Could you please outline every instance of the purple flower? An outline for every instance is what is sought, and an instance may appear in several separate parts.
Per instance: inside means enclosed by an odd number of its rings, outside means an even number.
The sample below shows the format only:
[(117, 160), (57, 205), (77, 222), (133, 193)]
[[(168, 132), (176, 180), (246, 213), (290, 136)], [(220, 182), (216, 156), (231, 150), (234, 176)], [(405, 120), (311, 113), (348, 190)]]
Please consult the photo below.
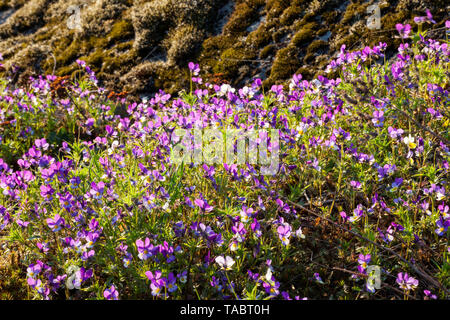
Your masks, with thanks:
[(434, 299), (435, 301), (437, 298), (437, 296), (433, 294), (428, 290), (424, 290), (425, 297), (424, 300)]
[(132, 152), (135, 158), (143, 158), (144, 156), (144, 152), (138, 147), (134, 147), (132, 150)]
[(213, 210), (213, 207), (209, 205), (207, 201), (201, 196), (201, 198), (195, 199), (194, 203), (204, 212), (209, 212)]
[(263, 287), (268, 294), (272, 297), (276, 296), (280, 293), (279, 291), (280, 283), (277, 281), (274, 280), (276, 279), (272, 276), (270, 279), (266, 274), (266, 281), (263, 282)]
[(427, 17), (428, 21), (434, 24), (437, 22), (434, 20), (433, 21), (433, 17), (429, 9), (427, 9), (426, 12)]
[(67, 275), (66, 274), (62, 275), (59, 275), (55, 277), (53, 274), (50, 274), (48, 278), (49, 282), (52, 287), (53, 290), (58, 290), (63, 282), (67, 277)]
[(353, 188), (358, 189), (361, 187), (361, 183), (357, 181), (352, 180), (350, 183), (350, 184)]
[(94, 125), (95, 121), (95, 119), (91, 118), (90, 118), (85, 122), (85, 126), (88, 127), (90, 127)]
[(76, 62), (79, 66), (84, 67), (86, 66), (86, 62), (83, 60), (81, 60), (77, 59)]
[(401, 178), (396, 178), (394, 182), (392, 183), (392, 187), (391, 192), (392, 190), (393, 189), (397, 188), (403, 183), (403, 179)]
[(49, 145), (46, 141), (46, 140), (44, 137), (43, 139), (39, 139), (35, 140), (35, 143), (36, 147), (40, 148), (45, 151), (46, 150), (48, 149)]
[(64, 195), (60, 196), (60, 202), (61, 206), (69, 211), (72, 206), (72, 202), (74, 199), (74, 198), (71, 193), (67, 193)]
[(48, 296), (50, 293), (50, 289), (42, 283), (43, 282), (39, 279), (28, 278), (27, 280), (28, 284), (40, 294), (47, 300), (49, 299)]
[(414, 290), (418, 285), (419, 281), (414, 278), (409, 276), (406, 272), (404, 273), (400, 272), (397, 277), (396, 281), (401, 289), (406, 290), (404, 291)]
[(408, 24), (404, 25), (400, 24), (396, 24), (396, 28), (399, 33), (401, 38), (403, 39), (408, 38), (409, 35), (411, 31), (411, 25)]
[(233, 233), (237, 235), (238, 241), (242, 242), (243, 240), (243, 238), (242, 238), (247, 232), (246, 228), (245, 230), (245, 225), (241, 222), (236, 222), (231, 228)]
[(79, 184), (81, 183), (81, 179), (78, 177), (72, 177), (69, 181), (71, 185), (70, 184), (70, 188), (74, 189), (78, 188)]
[(401, 136), (404, 132), (403, 129), (396, 129), (390, 126), (389, 128), (388, 126), (388, 132), (391, 138), (396, 139), (401, 138)]
[(57, 232), (58, 231), (64, 226), (65, 220), (58, 214), (57, 214), (53, 217), (55, 218), (50, 218), (46, 219), (46, 221), (48, 225), (53, 232)]
[(112, 285), (109, 289), (105, 289), (105, 290), (103, 294), (105, 298), (105, 299), (110, 300), (118, 300), (118, 291), (116, 290), (114, 285)]
[(277, 96), (282, 94), (283, 92), (283, 85), (272, 85), (271, 89), (272, 93), (273, 91)]
[(104, 182), (100, 181), (98, 184), (94, 182), (91, 183), (91, 188), (89, 192), (90, 194), (93, 198), (98, 200), (101, 199), (104, 192), (105, 186)]
[(250, 226), (251, 226), (251, 229), (257, 237), (261, 237), (262, 234), (261, 227), (260, 223), (258, 222), (256, 218), (254, 218), (253, 221)]
[(362, 205), (360, 204), (358, 204), (356, 208), (353, 210), (353, 214), (352, 216), (348, 218), (348, 221), (352, 223), (357, 222), (363, 215), (364, 217), (364, 210)]
[(281, 209), (286, 213), (290, 213), (290, 208), (288, 204), (284, 203), (281, 199), (277, 199), (276, 202)]
[(29, 225), (29, 222), (27, 221), (23, 221), (20, 219), (16, 218), (16, 222), (20, 227), (25, 228)]
[(436, 221), (436, 223), (437, 229), (435, 230), (436, 234), (437, 234), (440, 236), (444, 235), (447, 231), (448, 228), (450, 224), (450, 220), (446, 219), (445, 221), (442, 216)]
[(377, 168), (378, 174), (378, 178), (381, 179), (385, 177), (390, 174), (391, 174), (396, 170), (396, 166), (394, 165), (385, 164), (383, 167), (379, 167)]
[(433, 20), (433, 17), (429, 9), (427, 9), (426, 12), (427, 15), (425, 16), (415, 17), (414, 20), (417, 24), (421, 24), (425, 22), (429, 22), (435, 24), (436, 22), (437, 21)]
[(81, 259), (84, 261), (88, 261), (87, 260), (95, 255), (95, 251), (93, 250), (89, 250), (91, 251), (86, 251), (82, 253)]
[(143, 241), (139, 239), (136, 242), (136, 244), (138, 252), (138, 256), (141, 260), (145, 260), (152, 256), (153, 255), (152, 250), (153, 250), (153, 246), (150, 242), (150, 239), (146, 237), (145, 241)]
[(366, 255), (360, 254), (358, 260), (358, 262), (363, 269), (366, 269), (371, 260), (371, 255), (369, 254)]
[(122, 259), (123, 265), (127, 269), (130, 264), (133, 258), (132, 259), (132, 254), (130, 253), (126, 253), (125, 257)]
[(93, 270), (87, 270), (83, 267), (81, 267), (79, 271), (77, 273), (81, 281), (82, 282), (83, 282), (89, 279), (93, 276)]
[(43, 264), (40, 260), (37, 260), (36, 264), (30, 264), (28, 268), (27, 269), (27, 277), (30, 278), (35, 278), (42, 270), (44, 265)]
[(288, 223), (284, 223), (277, 228), (278, 235), (280, 240), (281, 240), (283, 245), (288, 246), (290, 241), (291, 231), (291, 227)]
[(259, 274), (258, 273), (254, 273), (250, 270), (247, 270), (249, 278), (254, 281), (258, 280), (259, 276)]
[(314, 273), (313, 278), (319, 283), (324, 284), (323, 280), (322, 279), (319, 274), (320, 273)]
[(179, 278), (179, 281), (183, 284), (187, 282), (187, 271), (183, 271), (181, 274), (177, 274), (177, 278)]
[(161, 289), (165, 287), (165, 282), (163, 278), (161, 278), (162, 272), (158, 270), (153, 274), (150, 270), (145, 273), (147, 277), (151, 282), (150, 288), (152, 289), (152, 295), (155, 296), (159, 296), (161, 292)]
[(340, 215), (344, 221), (345, 222), (347, 222), (349, 219), (349, 217), (346, 212), (342, 211), (341, 210)]
[(171, 293), (177, 290), (178, 288), (176, 284), (176, 278), (172, 272), (170, 273), (169, 274), (166, 283), (167, 290)]
[(76, 289), (80, 289), (81, 287), (82, 282), (86, 281), (87, 280), (93, 276), (93, 270), (87, 270), (86, 271), (84, 267), (81, 267), (75, 272), (70, 276), (68, 277), (66, 281), (66, 285), (69, 290)]
[(36, 242), (37, 248), (38, 246), (40, 252), (44, 253), (48, 252), (50, 248), (49, 249), (49, 245), (48, 243), (44, 243), (38, 242), (37, 244)]
[(51, 186), (47, 185), (44, 185), (40, 186), (40, 193), (43, 198), (47, 201), (51, 201), (53, 198), (54, 189)]
[(197, 76), (198, 75), (200, 71), (199, 64), (195, 64), (194, 62), (189, 62), (188, 66), (190, 71), (192, 72), (194, 76)]
[(254, 210), (253, 209), (253, 208), (248, 207), (244, 205), (243, 205), (241, 210), (240, 212), (241, 220), (244, 224), (245, 223), (249, 222), (253, 215)]

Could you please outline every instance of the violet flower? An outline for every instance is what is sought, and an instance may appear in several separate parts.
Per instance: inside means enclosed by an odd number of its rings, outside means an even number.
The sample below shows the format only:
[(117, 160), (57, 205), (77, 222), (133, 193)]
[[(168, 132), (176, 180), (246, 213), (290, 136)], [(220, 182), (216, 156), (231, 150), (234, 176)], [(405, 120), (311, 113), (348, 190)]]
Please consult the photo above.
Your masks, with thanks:
[(53, 232), (56, 232), (60, 230), (64, 225), (65, 224), (65, 220), (58, 214), (57, 214), (53, 217), (55, 218), (50, 218), (46, 219), (46, 221), (48, 225)]
[(291, 231), (291, 227), (289, 224), (285, 223), (284, 223), (277, 228), (278, 235), (284, 246), (288, 246), (290, 242)]
[(142, 260), (146, 260), (153, 255), (152, 249), (153, 251), (153, 246), (150, 242), (150, 240), (151, 239), (147, 238), (143, 241), (139, 239), (137, 241), (136, 239), (136, 244), (138, 252), (138, 257)]
[(419, 282), (419, 281), (414, 278), (409, 276), (406, 272), (404, 273), (400, 272), (397, 277), (396, 281), (398, 284), (400, 288), (406, 291), (413, 290), (418, 286)]
[(105, 289), (103, 294), (105, 298), (105, 299), (110, 300), (118, 300), (118, 291), (116, 289), (114, 285), (112, 285), (109, 289)]
[(220, 267), (225, 270), (231, 270), (233, 265), (234, 265), (235, 261), (229, 256), (223, 257), (225, 256), (219, 256), (215, 258), (216, 263), (219, 264)]
[(411, 31), (411, 25), (408, 24), (404, 25), (400, 24), (396, 24), (396, 28), (399, 33), (401, 38), (404, 39), (408, 38)]

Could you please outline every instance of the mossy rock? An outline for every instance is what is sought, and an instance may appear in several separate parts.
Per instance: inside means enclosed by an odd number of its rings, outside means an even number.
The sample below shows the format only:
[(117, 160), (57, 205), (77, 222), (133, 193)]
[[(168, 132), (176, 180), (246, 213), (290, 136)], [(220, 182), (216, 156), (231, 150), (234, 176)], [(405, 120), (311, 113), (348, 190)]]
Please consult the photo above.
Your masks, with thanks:
[(316, 57), (315, 54), (311, 53), (307, 53), (303, 59), (303, 62), (306, 64), (313, 64), (315, 60)]
[(90, 51), (93, 45), (88, 41), (79, 39), (75, 39), (68, 45), (69, 38), (67, 39), (62, 39), (62, 41), (58, 43), (57, 47), (55, 49), (55, 54), (57, 62), (58, 67), (66, 66), (74, 61), (79, 57), (83, 55), (87, 55)]
[(288, 26), (292, 24), (295, 20), (300, 19), (303, 17), (304, 8), (302, 8), (298, 6), (291, 6), (285, 9), (280, 17), (280, 23), (285, 26)]
[(271, 33), (268, 28), (267, 25), (261, 25), (258, 29), (249, 34), (247, 38), (247, 42), (251, 43), (256, 47), (260, 48), (265, 46), (269, 44), (272, 40), (272, 36)]
[(219, 60), (213, 69), (214, 73), (223, 73), (225, 78), (232, 79), (237, 78), (239, 69), (242, 66), (249, 63), (249, 61), (244, 61), (247, 60), (256, 59), (256, 52), (250, 48), (242, 47), (234, 48), (234, 47), (226, 50), (222, 53)]
[(262, 49), (260, 53), (260, 57), (261, 59), (265, 59), (271, 55), (275, 54), (276, 50), (276, 46), (272, 44), (269, 44)]
[(127, 19), (119, 21), (113, 25), (111, 32), (107, 35), (108, 43), (109, 44), (115, 43), (119, 41), (123, 41), (131, 38), (134, 37), (134, 31), (133, 26), (131, 20)]
[(316, 34), (317, 23), (312, 22), (307, 24), (292, 37), (291, 42), (294, 46), (299, 47), (305, 47), (309, 43), (315, 38)]
[(234, 37), (227, 35), (219, 35), (217, 36), (208, 38), (203, 42), (201, 52), (199, 58), (199, 63), (204, 66), (209, 66), (214, 69), (222, 52), (227, 49), (232, 47), (236, 40)]
[(101, 70), (101, 72), (108, 73), (112, 73), (121, 69), (125, 67), (132, 67), (135, 63), (137, 59), (137, 54), (135, 50), (129, 50), (129, 51), (123, 54), (116, 56), (116, 55), (105, 57), (104, 60)]
[(266, 3), (267, 18), (269, 19), (278, 18), (283, 12), (285, 10), (290, 6), (290, 0), (267, 0)]
[(316, 16), (314, 13), (310, 12), (309, 12), (305, 14), (302, 19), (294, 24), (294, 30), (298, 31), (299, 30), (304, 26), (310, 23), (317, 23), (316, 20)]
[(204, 36), (203, 32), (192, 25), (184, 25), (173, 30), (169, 33), (168, 38), (164, 40), (163, 45), (167, 51), (167, 63), (170, 65), (174, 65), (183, 66), (187, 64), (193, 58), (195, 54), (201, 46)]
[(314, 71), (309, 67), (302, 66), (296, 70), (295, 74), (301, 74), (304, 79), (310, 80), (314, 78)]
[(281, 40), (288, 34), (289, 31), (285, 28), (279, 28), (278, 30), (273, 33), (272, 34), (272, 38), (273, 42), (277, 43), (282, 41)]
[(131, 50), (133, 46), (133, 42), (131, 39), (130, 41), (119, 43), (113, 47), (119, 51), (124, 51)]
[(355, 22), (355, 21), (360, 19), (367, 14), (366, 10), (367, 12), (368, 3), (363, 4), (359, 1), (357, 2), (351, 3), (348, 5), (341, 21), (342, 24), (350, 24)]
[(93, 71), (97, 72), (101, 70), (103, 63), (108, 56), (110, 51), (106, 51), (102, 49), (96, 49), (96, 50), (89, 54), (89, 55), (81, 57), (80, 59), (86, 61), (87, 65), (89, 65)]
[(174, 17), (174, 24), (180, 27), (184, 25), (195, 25), (199, 29), (208, 29), (214, 22), (215, 14), (220, 4), (223, 4), (224, 1), (218, 0), (172, 0), (172, 10)]
[(333, 11), (327, 11), (322, 13), (323, 20), (325, 21), (328, 26), (332, 26), (332, 25), (337, 23), (339, 20), (340, 15), (339, 11), (335, 10)]
[(135, 38), (134, 47), (139, 53), (144, 54), (149, 51), (151, 47), (159, 44), (165, 37), (167, 31), (173, 27), (174, 23), (173, 19), (174, 17), (170, 0), (163, 0), (157, 1), (148, 2), (141, 6), (134, 7), (131, 13), (134, 31), (136, 36)]
[(2, 0), (4, 1), (0, 1), (0, 11), (2, 11), (6, 10), (10, 8), (9, 1), (8, 1)]
[(316, 35), (320, 37), (324, 35), (329, 31), (328, 28), (324, 27), (324, 28), (319, 29), (316, 34)]
[(246, 2), (236, 5), (235, 9), (232, 15), (229, 20), (224, 27), (224, 33), (229, 34), (238, 35), (244, 33), (249, 26), (259, 18), (257, 7)]
[[(73, 73), (78, 69), (76, 65), (74, 64), (70, 64), (72, 65), (65, 66), (58, 69), (57, 70), (55, 73), (59, 76), (64, 76), (69, 75), (73, 76)], [(49, 75), (52, 72), (48, 72)]]
[(163, 90), (167, 93), (172, 95), (176, 95), (181, 87), (187, 89), (189, 83), (187, 79), (187, 72), (185, 77), (182, 76), (184, 72), (180, 68), (176, 67), (165, 67), (157, 70), (154, 80), (154, 87)]
[(358, 43), (361, 39), (358, 35), (354, 34), (351, 34), (347, 36), (338, 41), (334, 44), (333, 50), (337, 50), (341, 48), (341, 46), (345, 44), (348, 50)]
[(315, 40), (308, 46), (307, 50), (307, 54), (315, 54), (320, 55), (324, 53), (328, 50), (329, 46), (328, 42), (323, 40)]
[(36, 35), (36, 41), (44, 41), (52, 39), (52, 38), (54, 35), (54, 30), (52, 29), (45, 32), (43, 32)]
[(295, 70), (299, 68), (301, 64), (301, 60), (298, 55), (300, 54), (299, 49), (294, 46), (290, 45), (288, 47), (278, 50), (277, 55), (276, 53), (275, 59), (272, 66), (270, 76), (274, 80), (283, 80), (289, 78), (294, 74)]

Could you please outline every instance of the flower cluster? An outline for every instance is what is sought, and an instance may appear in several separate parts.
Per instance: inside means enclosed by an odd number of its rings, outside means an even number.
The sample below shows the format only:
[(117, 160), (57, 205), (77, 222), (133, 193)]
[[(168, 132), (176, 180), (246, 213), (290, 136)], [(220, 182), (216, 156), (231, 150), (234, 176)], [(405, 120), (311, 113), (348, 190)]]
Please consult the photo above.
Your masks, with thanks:
[[(27, 269), (26, 281), (32, 298), (105, 299), (151, 298), (156, 299), (298, 299), (331, 297), (338, 299), (382, 297), (426, 299), (446, 298), (445, 280), (450, 250), (448, 243), (450, 220), (448, 197), (450, 152), (448, 75), (449, 55), (448, 42), (429, 39), (423, 31), (415, 35), (412, 26), (398, 24), (396, 28), (403, 42), (392, 61), (381, 63), (387, 45), (383, 43), (349, 53), (344, 45), (326, 70), (340, 74), (338, 79), (322, 77), (309, 81), (297, 73), (289, 83), (265, 87), (260, 78), (239, 89), (227, 84), (212, 84), (202, 81), (200, 65), (191, 62), (188, 66), (191, 89), (174, 97), (161, 90), (151, 98), (135, 102), (108, 98), (98, 83), (94, 73), (83, 61), (77, 61), (85, 77), (73, 82), (52, 76), (33, 78), (26, 88), (12, 88), (5, 79), (0, 80), (0, 119), (9, 123), (0, 129), (0, 239), (8, 239), (4, 247), (20, 248), (21, 261), (12, 268)], [(262, 175), (262, 165), (249, 160), (238, 164), (227, 159), (212, 164), (204, 159), (176, 163), (172, 157), (175, 146), (184, 146), (183, 151), (198, 151), (199, 142), (191, 132), (207, 130), (239, 129), (242, 135), (260, 129), (255, 144), (268, 154), (279, 153), (274, 175)], [(382, 270), (380, 277), (388, 286), (375, 287), (371, 270), (376, 267)], [(434, 22), (431, 14), (416, 19), (416, 23)], [(226, 136), (236, 153), (240, 140)], [(178, 135), (176, 129), (186, 130), (191, 144)], [(279, 133), (279, 143), (267, 133), (270, 129)]]

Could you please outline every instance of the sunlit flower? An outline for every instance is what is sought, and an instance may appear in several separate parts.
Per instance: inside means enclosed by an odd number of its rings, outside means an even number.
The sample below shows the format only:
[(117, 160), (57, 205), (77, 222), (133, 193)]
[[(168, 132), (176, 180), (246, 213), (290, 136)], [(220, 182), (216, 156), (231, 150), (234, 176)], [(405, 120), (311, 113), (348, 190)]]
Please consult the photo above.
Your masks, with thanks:
[(418, 286), (419, 282), (419, 281), (414, 278), (409, 276), (406, 272), (404, 273), (400, 272), (397, 277), (396, 281), (398, 284), (400, 288), (406, 291), (413, 290)]
[(118, 291), (116, 290), (114, 285), (112, 285), (109, 289), (105, 289), (103, 294), (105, 298), (105, 299), (110, 300), (118, 300)]
[(229, 256), (223, 257), (225, 256), (219, 256), (215, 258), (216, 263), (220, 265), (222, 269), (227, 270), (231, 270), (233, 265), (234, 265), (235, 261)]
[(415, 149), (417, 147), (417, 143), (416, 145), (414, 138), (410, 135), (409, 136), (404, 138), (403, 141), (408, 147), (410, 149)]

